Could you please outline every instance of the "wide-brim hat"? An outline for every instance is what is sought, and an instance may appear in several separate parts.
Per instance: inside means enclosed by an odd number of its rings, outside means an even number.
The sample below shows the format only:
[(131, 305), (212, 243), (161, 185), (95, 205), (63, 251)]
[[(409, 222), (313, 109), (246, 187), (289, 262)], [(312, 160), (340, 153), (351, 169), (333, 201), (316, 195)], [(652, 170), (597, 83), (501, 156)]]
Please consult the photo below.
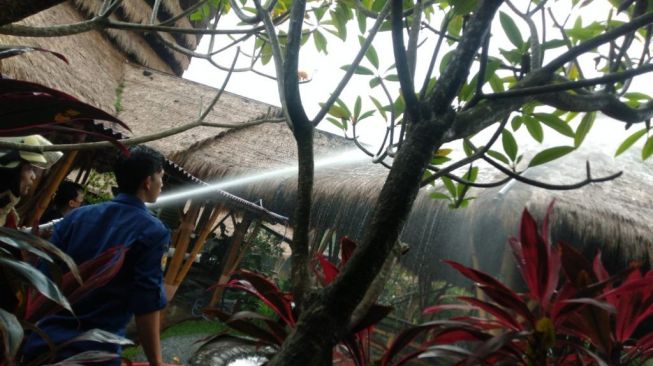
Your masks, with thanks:
[[(23, 162), (27, 162), (37, 167), (45, 169), (49, 168), (53, 165), (63, 156), (62, 152), (56, 151), (34, 152), (10, 149), (4, 149), (0, 148), (0, 168), (9, 169), (18, 167)], [(34, 146), (48, 146), (53, 144), (41, 135), (36, 135), (8, 137), (0, 137), (0, 141), (16, 143)]]

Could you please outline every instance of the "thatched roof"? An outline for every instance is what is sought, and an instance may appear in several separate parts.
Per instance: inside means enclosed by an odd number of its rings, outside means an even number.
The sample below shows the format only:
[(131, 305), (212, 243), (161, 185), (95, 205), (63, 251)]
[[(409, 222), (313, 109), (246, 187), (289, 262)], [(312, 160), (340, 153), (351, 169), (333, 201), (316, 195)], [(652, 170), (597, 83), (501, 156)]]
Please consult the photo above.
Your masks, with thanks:
[[(518, 234), (520, 214), (525, 206), (537, 217), (541, 218), (549, 202), (555, 197), (556, 201), (552, 222), (554, 239), (562, 239), (577, 245), (591, 256), (600, 248), (613, 266), (622, 265), (633, 259), (653, 260), (653, 229), (647, 220), (653, 212), (653, 199), (648, 193), (653, 187), (653, 171), (632, 152), (617, 163), (602, 153), (581, 151), (550, 165), (531, 169), (526, 176), (553, 183), (572, 183), (583, 179), (585, 159), (593, 162), (593, 176), (606, 175), (625, 168), (624, 176), (617, 181), (591, 185), (574, 191), (548, 191), (513, 182), (501, 188), (472, 192), (477, 197), (467, 209), (450, 210), (445, 202), (431, 199), (426, 189), (420, 193), (401, 236), (402, 240), (413, 248), (405, 260), (415, 271), (423, 265), (425, 273), (434, 273), (433, 268), (441, 267), (439, 260), (449, 258), (470, 264), (473, 255), (489, 270), (497, 271), (504, 265), (506, 241), (509, 236)], [(227, 133), (185, 155), (183, 161), (206, 180), (259, 173), (273, 167), (296, 164), (292, 137), (285, 126), (269, 125)], [(339, 234), (361, 239), (387, 172), (384, 168), (367, 164), (316, 170), (313, 215), (313, 228), (318, 231), (335, 227)], [(292, 216), (295, 201), (296, 177), (265, 178), (265, 180), (225, 189), (250, 200), (261, 199), (270, 209)], [(330, 143), (319, 143), (322, 138), (318, 133), (316, 150), (342, 149), (350, 143), (332, 137)]]
[[(125, 68), (121, 100), (122, 110), (117, 116), (129, 124), (136, 136), (146, 135), (195, 121), (217, 93), (215, 89), (171, 75), (129, 64)], [(276, 116), (279, 112), (278, 108), (237, 95), (225, 92), (211, 113), (206, 118), (204, 122), (236, 124), (241, 123), (267, 115)], [(179, 157), (194, 151), (195, 146), (213, 138), (228, 129), (211, 127), (200, 127), (153, 142), (152, 146), (163, 152), (167, 156), (195, 174), (196, 170)]]
[[(106, 111), (113, 112), (116, 92), (121, 76), (125, 57), (100, 33), (94, 31), (71, 36), (54, 38), (23, 38), (0, 35), (0, 43), (8, 45), (28, 45), (40, 47), (61, 53), (68, 59), (69, 65), (54, 57), (45, 53), (35, 52), (3, 60), (0, 70), (4, 76), (31, 81), (62, 90)], [(63, 3), (46, 11), (41, 12), (22, 21), (25, 24), (33, 25), (56, 24), (81, 21), (85, 19), (68, 3)]]
[[(109, 29), (104, 31), (122, 50), (140, 64), (166, 72), (172, 71), (180, 76), (190, 63), (189, 57), (166, 47), (154, 36), (146, 34), (133, 32), (127, 32), (120, 30)], [(142, 24), (149, 23), (152, 7), (147, 1), (141, 0), (123, 1), (116, 11), (111, 15), (110, 19)], [(158, 33), (162, 38), (169, 42), (179, 42), (186, 48), (194, 50), (199, 39), (192, 35), (180, 35), (175, 37), (167, 33)], [(182, 12), (178, 1), (170, 0), (162, 2), (159, 14), (159, 20), (164, 20)], [(102, 2), (91, 0), (74, 0), (75, 5), (90, 17), (96, 15), (102, 6)], [(174, 26), (185, 28), (193, 28), (187, 17), (176, 20)]]

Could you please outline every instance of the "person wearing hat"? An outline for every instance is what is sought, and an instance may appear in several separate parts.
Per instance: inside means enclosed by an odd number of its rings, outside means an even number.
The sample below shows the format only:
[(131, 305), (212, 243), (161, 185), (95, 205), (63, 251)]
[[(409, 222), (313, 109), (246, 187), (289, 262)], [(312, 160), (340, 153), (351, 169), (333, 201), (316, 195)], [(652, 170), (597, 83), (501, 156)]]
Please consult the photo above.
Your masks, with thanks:
[[(4, 150), (0, 149), (0, 226), (15, 228), (17, 227), (19, 220), (15, 207), (21, 198), (29, 193), (36, 178), (36, 169), (46, 169), (53, 165), (63, 154), (57, 151), (40, 153), (12, 149)], [(30, 136), (6, 137), (0, 138), (0, 141), (17, 143), (34, 146), (42, 146), (53, 145), (41, 135), (28, 135)]]
[[(19, 220), (15, 207), (21, 197), (28, 194), (36, 178), (36, 169), (50, 168), (63, 154), (59, 152), (36, 153), (25, 151), (8, 149), (2, 150), (0, 147), (0, 226), (12, 228), (17, 228)], [(20, 301), (12, 284), (8, 279), (11, 275), (0, 267), (0, 308), (6, 311), (13, 312), (18, 308)], [(31, 135), (16, 137), (1, 137), (0, 141), (18, 143), (35, 146), (51, 145), (50, 141), (39, 135)], [(10, 251), (15, 258), (22, 258), (20, 251), (16, 250)]]

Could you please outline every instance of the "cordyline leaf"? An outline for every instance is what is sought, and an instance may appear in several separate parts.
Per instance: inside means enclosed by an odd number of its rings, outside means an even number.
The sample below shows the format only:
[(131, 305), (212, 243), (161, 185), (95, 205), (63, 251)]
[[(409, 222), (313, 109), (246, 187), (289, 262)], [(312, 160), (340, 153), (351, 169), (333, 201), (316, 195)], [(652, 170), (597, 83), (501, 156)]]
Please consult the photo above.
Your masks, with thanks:
[[(0, 115), (2, 122), (2, 128), (0, 132), (5, 136), (7, 131), (14, 132), (23, 131), (33, 125), (69, 122), (73, 120), (96, 119), (114, 122), (129, 130), (128, 126), (115, 117), (97, 108), (82, 102), (70, 95), (38, 84), (20, 80), (8, 79), (0, 79)], [(36, 104), (40, 108), (33, 108)]]
[(466, 277), (477, 283), (481, 290), (486, 293), (489, 297), (500, 305), (514, 311), (532, 323), (534, 322), (534, 317), (526, 305), (515, 292), (511, 290), (494, 278), (482, 272), (462, 265), (453, 261), (444, 261)]
[(442, 327), (452, 327), (456, 326), (463, 327), (468, 327), (467, 323), (456, 321), (444, 320), (442, 321), (433, 321), (414, 326), (400, 332), (393, 340), (390, 346), (381, 359), (381, 366), (389, 365), (393, 358), (399, 355), (405, 348), (409, 344), (418, 336), (433, 329), (436, 329)]
[(340, 245), (342, 261), (341, 268), (348, 262), (356, 248), (356, 243), (347, 237), (346, 236), (341, 238)]
[(231, 315), (217, 308), (206, 308), (202, 310), (204, 314), (210, 317), (216, 317), (233, 329), (257, 340), (269, 344), (277, 345), (283, 342), (283, 337), (280, 341), (280, 334), (278, 334), (277, 329), (266, 330), (250, 320), (251, 319), (263, 320), (266, 322), (271, 319), (259, 314), (251, 312), (241, 312)]
[[(281, 345), (285, 339), (287, 333), (275, 320), (264, 315), (249, 311), (242, 311), (234, 314), (227, 319), (226, 323), (234, 329), (267, 343)], [(269, 331), (261, 327), (253, 321), (263, 321), (268, 326)]]
[(467, 329), (463, 329), (459, 327), (451, 327), (453, 328), (446, 329), (439, 332), (435, 335), (431, 337), (428, 343), (431, 344), (443, 344), (458, 343), (464, 341), (482, 341), (491, 337), (488, 334), (479, 329), (475, 329), (471, 327)]
[[(60, 287), (62, 292), (71, 303), (75, 303), (96, 289), (104, 286), (117, 274), (122, 267), (128, 249), (123, 246), (117, 246), (109, 249), (92, 259), (84, 262), (79, 267), (79, 273), (80, 281), (78, 282), (72, 271), (68, 272), (63, 276)], [(49, 301), (42, 295), (38, 295), (30, 301), (25, 318), (31, 320), (37, 320), (47, 315), (59, 310), (57, 306)]]
[(33, 286), (35, 289), (48, 298), (54, 301), (72, 313), (72, 309), (68, 301), (55, 284), (37, 269), (23, 262), (8, 258), (0, 257), (0, 266), (14, 274)]
[(63, 262), (70, 271), (71, 275), (80, 283), (82, 282), (77, 266), (73, 259), (56, 246), (49, 242), (37, 236), (17, 230), (1, 227), (0, 228), (0, 242), (5, 238), (10, 238), (24, 246), (30, 247), (42, 252), (46, 252), (55, 255), (59, 260)]
[[(582, 287), (592, 283), (596, 283), (597, 279), (594, 274), (592, 263), (585, 258), (579, 251), (564, 242), (560, 242), (562, 266), (563, 270), (569, 281), (577, 287)], [(589, 283), (584, 283), (585, 279), (589, 281)]]
[(37, 51), (49, 53), (53, 55), (63, 61), (67, 64), (69, 63), (65, 56), (59, 53), (55, 52), (45, 49), (37, 47), (26, 46), (18, 45), (2, 45), (0, 48), (0, 60), (29, 52)]
[(318, 263), (322, 273), (318, 272), (317, 266), (314, 267), (314, 271), (316, 272), (316, 276), (322, 283), (325, 286), (331, 283), (336, 277), (340, 273), (337, 267), (327, 259), (324, 255), (320, 254), (316, 254), (317, 263)]
[(453, 310), (465, 310), (463, 311), (475, 310), (476, 308), (470, 305), (464, 304), (439, 304), (437, 305), (429, 306), (422, 311), (422, 314), (427, 315), (434, 314), (438, 313), (442, 311)]
[(238, 276), (245, 280), (238, 280), (232, 285), (228, 287), (240, 288), (256, 296), (263, 301), (269, 306), (288, 324), (292, 326), (296, 323), (291, 307), (290, 301), (278, 288), (275, 284), (259, 274), (244, 270), (236, 272)]
[[(522, 214), (520, 230), (520, 238), (522, 261), (522, 265), (520, 267), (522, 275), (534, 299), (538, 301), (543, 308), (548, 303), (547, 290), (550, 288), (549, 283), (549, 255), (550, 253), (545, 242), (537, 231), (537, 224), (529, 212), (525, 209)], [(552, 278), (556, 282), (554, 286), (557, 284), (557, 278)]]
[(471, 356), (466, 361), (465, 365), (470, 366), (475, 365), (482, 364), (485, 363), (480, 361), (484, 360), (489, 356), (499, 350), (507, 346), (509, 346), (512, 341), (520, 336), (520, 332), (509, 331), (491, 338), (487, 340), (477, 348)]
[(509, 313), (497, 306), (493, 304), (471, 297), (464, 296), (460, 296), (458, 299), (466, 302), (476, 307), (481, 310), (489, 313), (495, 317), (498, 321), (506, 327), (510, 328), (516, 331), (519, 331), (523, 329), (522, 325), (518, 323), (514, 316), (510, 315)]
[(77, 354), (58, 362), (54, 364), (50, 364), (49, 366), (76, 366), (80, 365), (93, 364), (104, 363), (115, 360), (120, 358), (120, 355), (113, 353), (102, 351), (86, 351), (81, 353)]
[(0, 309), (0, 336), (2, 340), (2, 354), (9, 358), (13, 359), (19, 349), (23, 339), (23, 328), (14, 314), (8, 312), (1, 308)]
[[(101, 140), (105, 140), (109, 142), (119, 149), (125, 156), (129, 156), (129, 151), (128, 147), (117, 139), (109, 135), (103, 133), (85, 130), (77, 128), (73, 128), (57, 125), (48, 125), (42, 128), (55, 131), (61, 131), (65, 134), (71, 135), (78, 134), (83, 134), (89, 136), (93, 136), (97, 137)], [(81, 121), (82, 123), (87, 122), (94, 123), (91, 121), (80, 120), (75, 122), (77, 123)]]
[(448, 345), (438, 345), (429, 348), (427, 352), (422, 353), (418, 358), (444, 358), (451, 361), (456, 363), (451, 363), (458, 365), (457, 363), (472, 355), (470, 351), (458, 346)]
[(124, 337), (119, 336), (113, 333), (100, 329), (91, 329), (57, 346), (61, 348), (74, 343), (91, 341), (94, 342), (106, 343), (122, 345), (133, 345), (134, 343), (130, 340)]

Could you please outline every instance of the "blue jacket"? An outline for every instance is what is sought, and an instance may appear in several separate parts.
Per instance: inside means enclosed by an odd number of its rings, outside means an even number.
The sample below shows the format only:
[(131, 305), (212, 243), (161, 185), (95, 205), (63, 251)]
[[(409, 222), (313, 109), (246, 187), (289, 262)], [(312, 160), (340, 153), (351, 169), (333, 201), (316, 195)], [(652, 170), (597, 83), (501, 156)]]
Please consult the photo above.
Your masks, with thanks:
[[(79, 208), (72, 211), (56, 226), (51, 241), (74, 259), (79, 264), (94, 258), (108, 249), (122, 244), (129, 248), (123, 266), (116, 276), (105, 286), (92, 292), (73, 305), (76, 317), (66, 311), (44, 318), (37, 323), (38, 327), (49, 335), (55, 344), (59, 344), (75, 337), (93, 328), (98, 328), (123, 336), (127, 324), (134, 314), (139, 315), (159, 310), (165, 307), (166, 299), (163, 287), (162, 259), (170, 240), (170, 232), (163, 223), (151, 214), (140, 199), (132, 195), (121, 194), (111, 201)], [(58, 354), (60, 359), (88, 350), (99, 350), (113, 352), (120, 352), (120, 347), (116, 345), (91, 342), (78, 342), (71, 345)], [(28, 358), (32, 358), (46, 351), (48, 345), (38, 336), (32, 333), (23, 348), (23, 354)]]

